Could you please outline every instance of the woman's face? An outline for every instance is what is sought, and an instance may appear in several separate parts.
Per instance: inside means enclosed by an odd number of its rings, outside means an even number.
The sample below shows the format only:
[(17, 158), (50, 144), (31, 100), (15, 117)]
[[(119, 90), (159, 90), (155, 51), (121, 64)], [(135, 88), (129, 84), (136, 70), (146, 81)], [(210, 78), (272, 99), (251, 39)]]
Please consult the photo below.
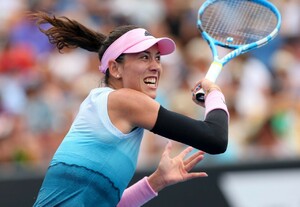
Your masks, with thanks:
[(157, 47), (159, 46), (155, 45), (147, 50), (139, 53), (130, 54), (126, 54), (124, 60), (122, 69), (122, 73), (123, 87), (126, 88), (130, 88), (144, 93), (154, 99), (156, 97), (156, 93), (158, 86), (159, 80), (162, 70), (160, 59), (160, 54)]

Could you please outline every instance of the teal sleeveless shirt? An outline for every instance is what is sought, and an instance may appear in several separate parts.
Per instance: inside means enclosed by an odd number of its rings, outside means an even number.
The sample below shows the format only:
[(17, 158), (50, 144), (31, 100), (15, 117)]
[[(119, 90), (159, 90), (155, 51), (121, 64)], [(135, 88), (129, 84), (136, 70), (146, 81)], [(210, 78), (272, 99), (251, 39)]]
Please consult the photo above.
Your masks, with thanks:
[(144, 130), (142, 128), (138, 128), (127, 134), (123, 133), (113, 125), (109, 117), (107, 104), (109, 94), (114, 90), (110, 88), (106, 87), (93, 89), (81, 105), (78, 113), (69, 131), (56, 152), (50, 164), (51, 166), (61, 162), (72, 165), (73, 164), (85, 167), (100, 173), (109, 178), (120, 191), (122, 193), (128, 185), (134, 174), (136, 168), (140, 145), (143, 135)]

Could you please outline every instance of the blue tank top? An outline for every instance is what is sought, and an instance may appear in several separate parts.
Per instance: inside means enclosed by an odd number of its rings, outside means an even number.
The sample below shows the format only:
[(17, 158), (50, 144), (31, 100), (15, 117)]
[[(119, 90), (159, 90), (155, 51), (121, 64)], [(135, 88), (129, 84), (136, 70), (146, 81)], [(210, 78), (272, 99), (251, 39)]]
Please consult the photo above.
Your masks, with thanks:
[(122, 193), (129, 183), (133, 176), (136, 168), (140, 145), (143, 135), (143, 128), (138, 128), (127, 134), (123, 133), (113, 125), (108, 115), (107, 104), (109, 93), (114, 90), (106, 87), (93, 89), (81, 105), (78, 113), (69, 131), (56, 152), (50, 164), (51, 165), (61, 162), (82, 166), (100, 173), (109, 178)]

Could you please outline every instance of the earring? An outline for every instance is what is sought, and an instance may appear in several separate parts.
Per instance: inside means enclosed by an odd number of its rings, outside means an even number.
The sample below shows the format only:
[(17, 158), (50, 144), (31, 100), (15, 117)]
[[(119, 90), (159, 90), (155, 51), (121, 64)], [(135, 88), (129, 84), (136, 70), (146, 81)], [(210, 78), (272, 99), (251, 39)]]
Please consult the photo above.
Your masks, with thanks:
[(118, 73), (116, 77), (119, 78), (120, 78), (120, 75)]

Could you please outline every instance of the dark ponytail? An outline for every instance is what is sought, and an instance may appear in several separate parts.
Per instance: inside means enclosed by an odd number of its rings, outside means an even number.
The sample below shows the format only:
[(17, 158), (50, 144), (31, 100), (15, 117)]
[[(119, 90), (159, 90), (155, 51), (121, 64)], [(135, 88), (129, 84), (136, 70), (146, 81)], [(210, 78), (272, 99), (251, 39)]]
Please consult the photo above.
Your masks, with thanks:
[[(35, 20), (41, 32), (47, 35), (50, 43), (55, 44), (59, 51), (63, 49), (64, 47), (69, 48), (76, 48), (78, 47), (87, 50), (91, 52), (97, 52), (100, 60), (108, 47), (118, 38), (127, 32), (138, 27), (133, 25), (128, 25), (116, 27), (108, 36), (92, 30), (88, 28), (76, 21), (68, 18), (64, 16), (60, 17), (52, 16), (52, 17), (47, 14), (43, 12), (38, 12), (29, 14), (32, 19)], [(44, 29), (40, 26), (43, 24), (47, 24), (47, 23), (53, 26), (48, 29)]]
[[(33, 19), (35, 19), (40, 31), (47, 35), (50, 43), (55, 44), (58, 50), (62, 50), (64, 47), (69, 48), (75, 48), (79, 47), (92, 52), (98, 52), (101, 46), (103, 41), (105, 40), (106, 36), (102, 34), (91, 30), (74, 20), (70, 20), (69, 18), (65, 17), (54, 17), (56, 16), (50, 17), (46, 13), (42, 12), (37, 12), (39, 13), (34, 13), (30, 15)], [(53, 26), (46, 30), (41, 27), (40, 25), (48, 23)]]
[[(92, 30), (88, 28), (76, 21), (68, 18), (64, 16), (60, 17), (50, 16), (43, 12), (39, 12), (35, 13), (30, 13), (29, 16), (32, 20), (35, 20), (41, 32), (47, 35), (50, 43), (55, 44), (59, 51), (66, 47), (67, 48), (81, 48), (89, 51), (98, 53), (99, 61), (101, 61), (103, 55), (106, 50), (114, 41), (127, 32), (138, 27), (133, 25), (128, 25), (116, 27), (108, 36)], [(109, 86), (109, 70), (107, 70), (104, 79), (104, 84)], [(43, 24), (49, 24), (52, 26), (48, 29), (44, 29), (40, 26)], [(121, 63), (123, 60), (123, 56), (122, 54), (115, 60)]]

